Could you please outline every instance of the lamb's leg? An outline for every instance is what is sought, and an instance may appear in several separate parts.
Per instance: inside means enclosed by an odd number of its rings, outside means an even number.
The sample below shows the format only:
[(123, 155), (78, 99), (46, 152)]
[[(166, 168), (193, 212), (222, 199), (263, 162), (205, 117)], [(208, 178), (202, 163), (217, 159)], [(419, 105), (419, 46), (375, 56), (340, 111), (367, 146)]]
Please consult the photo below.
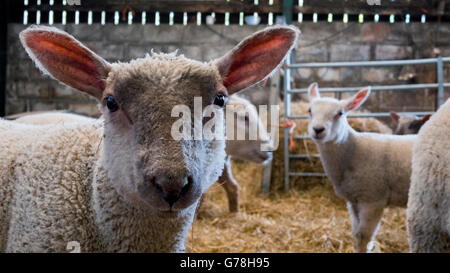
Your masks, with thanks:
[(229, 211), (232, 212), (238, 212), (239, 210), (239, 186), (237, 182), (232, 175), (230, 158), (228, 157), (225, 163), (223, 172), (218, 181), (224, 188), (226, 192), (228, 200), (229, 206)]
[(356, 252), (367, 252), (367, 246), (370, 241), (374, 239), (378, 229), (383, 210), (385, 206), (385, 202), (379, 202), (375, 203), (371, 203), (365, 204), (359, 203), (347, 204), (349, 212), (351, 217), (352, 227), (352, 231), (354, 242), (354, 247)]

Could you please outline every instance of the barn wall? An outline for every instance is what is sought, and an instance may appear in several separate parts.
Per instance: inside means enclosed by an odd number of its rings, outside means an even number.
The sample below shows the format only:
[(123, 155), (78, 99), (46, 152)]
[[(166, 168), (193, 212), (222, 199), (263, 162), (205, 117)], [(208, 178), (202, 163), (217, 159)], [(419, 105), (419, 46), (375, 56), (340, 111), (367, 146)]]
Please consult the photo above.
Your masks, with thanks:
[[(444, 56), (450, 56), (450, 24), (396, 24), (318, 23), (307, 22), (300, 25), (302, 32), (297, 48), (297, 61), (304, 62), (379, 60), (428, 57), (432, 47), (430, 41), (435, 41)], [(233, 25), (229, 26), (217, 25), (213, 26), (151, 25), (83, 25), (55, 25), (72, 34), (108, 61), (123, 61), (143, 56), (153, 48), (156, 51), (171, 52), (177, 49), (188, 57), (206, 61), (220, 56), (230, 49), (244, 37), (263, 27)], [(94, 116), (98, 114), (94, 100), (47, 77), (43, 77), (27, 56), (19, 42), (18, 33), (26, 27), (20, 24), (10, 24), (9, 29), (9, 39), (7, 76), (6, 113), (11, 114), (25, 111), (55, 109), (65, 109)], [(309, 69), (296, 72), (296, 86), (305, 88), (311, 81), (318, 81), (321, 86), (357, 86), (369, 84), (397, 84), (402, 82), (397, 79), (400, 73), (401, 67), (376, 69)], [(391, 109), (409, 111), (426, 109), (433, 110), (435, 98), (430, 90), (428, 93), (420, 92), (413, 96), (388, 92), (372, 96), (369, 107), (376, 112)], [(248, 92), (255, 103), (265, 103), (265, 96), (257, 88)], [(449, 70), (444, 76), (449, 81)], [(431, 67), (425, 71), (433, 71)]]

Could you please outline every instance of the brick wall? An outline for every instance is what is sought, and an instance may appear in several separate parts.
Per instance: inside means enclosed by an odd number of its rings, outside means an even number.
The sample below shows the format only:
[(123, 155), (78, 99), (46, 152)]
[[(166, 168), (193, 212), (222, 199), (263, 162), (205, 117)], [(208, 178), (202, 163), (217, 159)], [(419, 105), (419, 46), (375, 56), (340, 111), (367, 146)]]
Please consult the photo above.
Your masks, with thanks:
[[(369, 60), (405, 59), (427, 57), (434, 45), (440, 48), (442, 56), (450, 56), (450, 25), (422, 24), (371, 24), (315, 23), (309, 22), (299, 25), (302, 32), (297, 48), (297, 61), (302, 62), (350, 61)], [(217, 25), (213, 26), (151, 25), (82, 25), (54, 25), (73, 35), (94, 51), (109, 61), (126, 61), (132, 58), (142, 57), (152, 49), (156, 51), (169, 52), (176, 50), (190, 58), (206, 61), (219, 57), (229, 50), (244, 37), (264, 27), (262, 26), (229, 26)], [(27, 56), (18, 39), (18, 33), (26, 27), (19, 24), (10, 24), (8, 30), (8, 55), (7, 78), (6, 113), (10, 114), (28, 111), (64, 109), (93, 116), (99, 115), (94, 101), (89, 97), (42, 75)], [(376, 68), (303, 69), (295, 72), (295, 83), (297, 87), (306, 87), (310, 82), (317, 81), (323, 87), (353, 86), (406, 83), (397, 79), (402, 72), (401, 66), (391, 68)], [(435, 100), (433, 90), (410, 93), (400, 93), (386, 92), (374, 94), (369, 102), (368, 108), (375, 111), (392, 110), (433, 110)], [(266, 103), (266, 95), (260, 91), (268, 87), (257, 87), (245, 92), (256, 103)], [(434, 66), (419, 71), (419, 75), (432, 73)], [(445, 78), (450, 81), (448, 68), (445, 73)], [(422, 76), (418, 80), (426, 81), (428, 77)]]

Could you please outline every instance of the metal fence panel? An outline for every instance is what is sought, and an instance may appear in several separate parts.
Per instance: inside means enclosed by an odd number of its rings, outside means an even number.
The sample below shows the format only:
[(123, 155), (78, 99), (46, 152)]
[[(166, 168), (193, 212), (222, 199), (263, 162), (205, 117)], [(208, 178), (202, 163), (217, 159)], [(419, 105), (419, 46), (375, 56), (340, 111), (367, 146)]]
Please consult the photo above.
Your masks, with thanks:
[[(295, 89), (291, 89), (291, 74), (293, 69), (318, 68), (349, 67), (373, 67), (392, 66), (411, 65), (436, 64), (437, 72), (437, 76), (436, 83), (418, 84), (388, 85), (378, 86), (371, 86), (372, 91), (382, 92), (387, 90), (394, 91), (402, 91), (412, 92), (418, 90), (430, 88), (437, 88), (438, 107), (444, 103), (444, 88), (450, 88), (450, 83), (444, 81), (444, 63), (450, 62), (450, 57), (445, 57), (405, 60), (373, 61), (351, 62), (308, 63), (291, 63), (289, 55), (286, 62), (286, 71), (284, 79), (284, 91), (285, 117), (289, 119), (307, 119), (309, 115), (291, 115), (290, 111), (291, 107), (291, 95), (297, 93), (307, 93), (307, 88)], [(314, 157), (320, 157), (316, 154), (290, 154), (288, 149), (289, 145), (289, 128), (284, 128), (284, 148), (285, 180), (284, 189), (287, 191), (290, 187), (290, 176), (317, 177), (326, 177), (325, 173), (297, 172), (290, 171), (290, 159), (299, 160)], [(337, 88), (321, 88), (321, 92), (326, 92), (338, 94), (345, 92), (356, 92), (364, 87), (341, 87)], [(366, 118), (379, 117), (389, 117), (389, 113), (367, 113), (350, 115), (348, 117)], [(398, 112), (402, 114), (419, 115), (433, 114), (435, 112)], [(296, 135), (293, 140), (311, 139), (308, 135)]]

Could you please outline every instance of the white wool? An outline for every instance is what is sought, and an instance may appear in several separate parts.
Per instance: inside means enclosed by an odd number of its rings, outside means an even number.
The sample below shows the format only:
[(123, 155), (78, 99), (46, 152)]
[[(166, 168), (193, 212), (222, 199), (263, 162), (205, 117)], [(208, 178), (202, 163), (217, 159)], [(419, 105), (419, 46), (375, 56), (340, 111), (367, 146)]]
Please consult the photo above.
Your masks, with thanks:
[[(271, 160), (272, 156), (270, 152), (261, 151), (261, 144), (269, 144), (270, 139), (268, 134), (264, 129), (263, 124), (258, 114), (256, 107), (249, 101), (239, 96), (234, 95), (229, 98), (227, 105), (228, 106), (242, 107), (237, 109), (237, 119), (244, 119), (246, 115), (250, 121), (256, 121), (258, 131), (257, 140), (251, 141), (247, 139), (238, 141), (236, 140), (226, 140), (226, 147), (227, 159), (225, 162), (223, 173), (219, 178), (218, 183), (223, 186), (227, 194), (230, 212), (237, 212), (239, 209), (239, 187), (238, 183), (233, 176), (232, 172), (230, 159), (234, 158), (253, 162), (263, 164)], [(238, 122), (235, 118), (234, 122), (236, 122), (234, 128), (246, 131), (250, 128), (246, 122)]]
[(23, 116), (15, 120), (17, 122), (26, 124), (43, 125), (57, 124), (72, 123), (87, 122), (92, 121), (95, 119), (80, 115), (68, 113), (58, 112), (48, 112), (46, 113), (32, 114)]
[[(68, 242), (79, 241), (82, 252), (110, 251), (115, 252), (157, 251), (162, 252), (177, 252), (184, 251), (184, 240), (190, 223), (194, 216), (196, 204), (175, 218), (163, 219), (149, 212), (145, 212), (124, 200), (110, 184), (106, 182), (108, 178), (102, 165), (103, 149), (103, 121), (86, 118), (86, 122), (72, 122), (40, 126), (23, 124), (12, 121), (0, 120), (0, 149), (2, 153), (0, 160), (0, 199), (0, 251), (15, 251), (24, 247), (31, 252), (65, 250)], [(42, 222), (52, 227), (52, 233), (42, 226)], [(130, 234), (141, 234), (137, 238)], [(16, 184), (8, 183), (16, 180)]]
[(437, 113), (432, 116), (419, 131), (418, 138), (413, 150), (411, 185), (408, 202), (407, 217), (408, 237), (411, 252), (450, 252), (450, 99), (445, 104), (441, 106)]
[[(367, 245), (375, 236), (383, 210), (387, 206), (406, 206), (410, 181), (411, 167), (411, 152), (416, 136), (412, 135), (402, 136), (373, 133), (360, 133), (351, 128), (347, 122), (345, 109), (352, 99), (340, 101), (333, 98), (316, 98), (311, 101), (312, 116), (309, 123), (309, 132), (317, 146), (325, 170), (334, 187), (336, 194), (346, 200), (351, 218), (355, 250), (359, 252), (367, 252)], [(316, 139), (314, 128), (323, 128), (322, 138)], [(343, 112), (342, 116), (338, 117), (339, 111)]]

